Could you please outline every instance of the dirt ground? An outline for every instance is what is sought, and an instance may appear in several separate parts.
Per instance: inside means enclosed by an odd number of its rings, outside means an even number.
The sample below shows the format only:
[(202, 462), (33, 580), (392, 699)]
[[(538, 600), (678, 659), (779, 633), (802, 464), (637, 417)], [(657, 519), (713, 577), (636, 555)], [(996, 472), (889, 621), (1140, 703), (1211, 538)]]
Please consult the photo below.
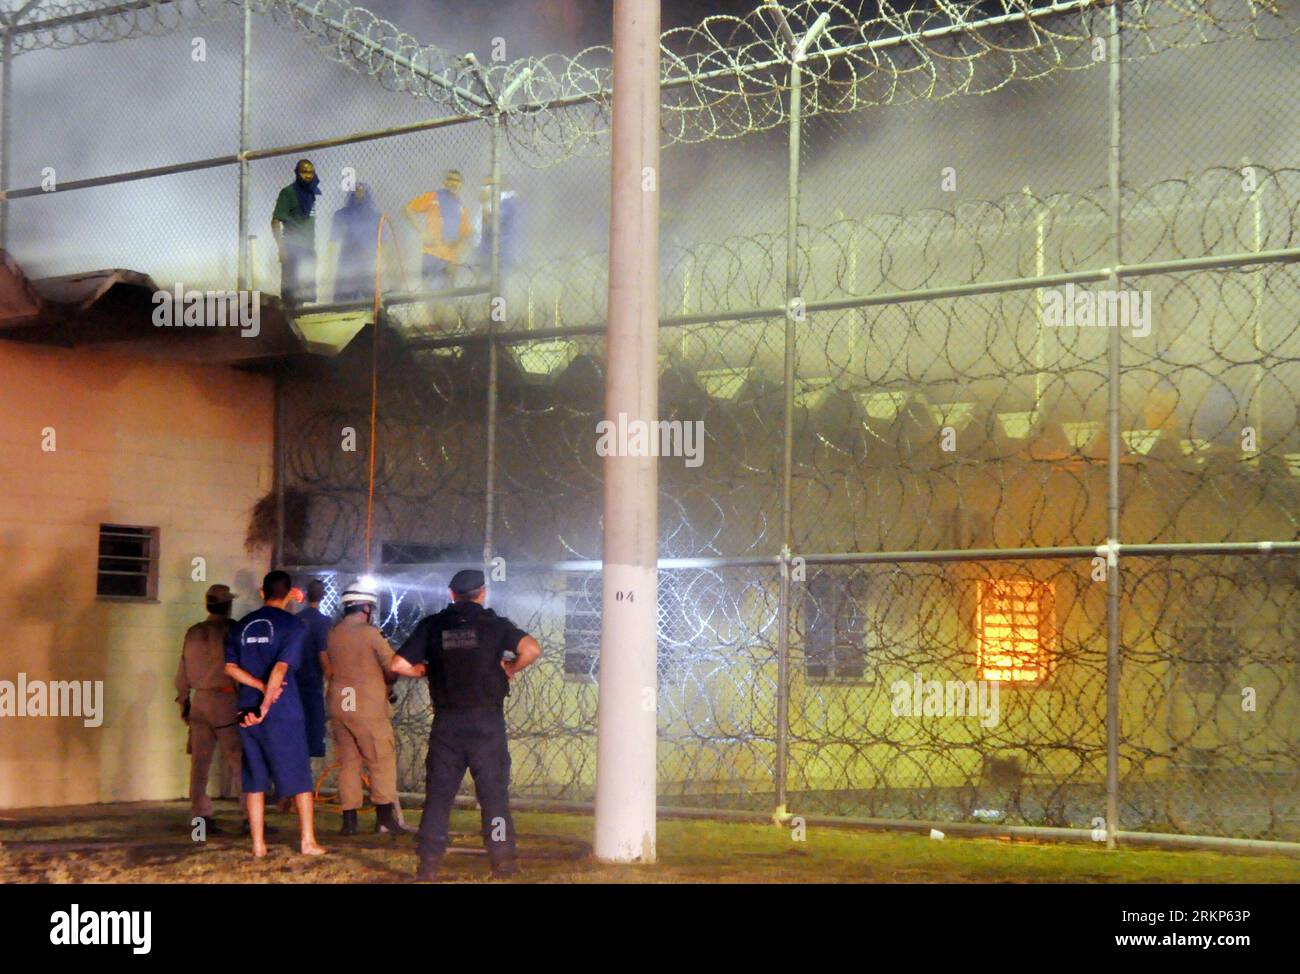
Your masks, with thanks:
[[(659, 822), (657, 866), (616, 866), (596, 862), (590, 857), (591, 818), (583, 815), (521, 812), (516, 817), (520, 837), (521, 873), (510, 882), (577, 883), (744, 882), (782, 883), (841, 882), (1217, 882), (1300, 883), (1300, 861), (1296, 858), (1145, 849), (1111, 851), (1090, 845), (989, 839), (932, 840), (920, 835), (809, 827), (805, 841), (794, 841), (791, 832), (768, 825), (668, 819)], [(314, 858), (297, 855), (294, 816), (273, 814), (267, 818), (280, 829), (265, 860), (252, 858), (248, 839), (238, 835), (239, 818), (234, 803), (219, 803), (216, 819), (228, 832), (199, 844), (190, 839), (188, 803), (178, 801), (0, 811), (0, 882), (15, 883), (411, 883), (416, 861), (413, 838), (374, 835), (372, 810), (362, 811), (360, 836), (339, 837), (339, 810), (324, 803), (318, 806), (318, 833), (329, 854)], [(454, 844), (441, 878), (450, 882), (491, 882), (477, 833), (478, 813), (458, 810), (453, 816)], [(407, 816), (418, 822), (418, 809)]]

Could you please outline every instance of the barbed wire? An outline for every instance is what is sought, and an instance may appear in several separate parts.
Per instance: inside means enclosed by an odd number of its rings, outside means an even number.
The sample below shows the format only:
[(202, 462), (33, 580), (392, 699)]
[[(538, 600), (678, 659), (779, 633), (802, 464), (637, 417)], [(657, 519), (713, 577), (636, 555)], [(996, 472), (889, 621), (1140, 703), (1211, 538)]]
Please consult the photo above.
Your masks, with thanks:
[[(790, 54), (784, 26), (797, 38), (827, 18), (801, 65), (808, 91), (802, 114), (851, 113), (870, 106), (993, 93), (1010, 84), (1095, 66), (1111, 29), (1104, 0), (1071, 0), (1043, 6), (1028, 0), (940, 0), (926, 8), (831, 0), (802, 0), (793, 4), (758, 4), (747, 16), (712, 15), (694, 27), (669, 29), (662, 37), (663, 132), (667, 144), (728, 139), (777, 127), (787, 120)], [(570, 56), (557, 54), (486, 63), (428, 45), (366, 9), (341, 0), (248, 0), (254, 10), (297, 30), (328, 57), (393, 90), (428, 100), (446, 114), (480, 119), (501, 112), (509, 119), (508, 140), (530, 165), (553, 163), (589, 149), (602, 150), (608, 130), (612, 49), (599, 45)], [(14, 53), (172, 33), (191, 25), (227, 19), (244, 6), (236, 0), (142, 0), (82, 2), (45, 4), (15, 35)], [(1293, 36), (1300, 28), (1284, 19), (1270, 0), (1131, 0), (1121, 6), (1121, 28), (1133, 39), (1123, 51), (1127, 59), (1243, 36), (1265, 39)]]
[(60, 49), (86, 45), (168, 35), (194, 25), (220, 22), (235, 17), (243, 6), (239, 0), (97, 0), (44, 0), (29, 10), (10, 29), (14, 56), (42, 49)]
[[(1084, 190), (1037, 195), (1027, 190), (991, 199), (967, 199), (951, 207), (877, 213), (799, 227), (799, 294), (807, 304), (1040, 276), (1106, 266), (1110, 236), (1108, 187), (1100, 185)], [(1215, 166), (1178, 178), (1123, 186), (1121, 206), (1125, 215), (1125, 251), (1131, 263), (1280, 250), (1300, 245), (1300, 168), (1253, 166), (1254, 189), (1243, 192), (1241, 169)], [(763, 232), (698, 240), (674, 235), (663, 243), (659, 305), (665, 318), (681, 315), (708, 316), (729, 324), (734, 316), (757, 310), (783, 315), (786, 245), (784, 233)], [(519, 263), (504, 276), (501, 331), (603, 327), (606, 312), (608, 256), (602, 249), (533, 257), (526, 246)], [(405, 338), (445, 338), (481, 330), (486, 318), (481, 298), (443, 304), (437, 312), (397, 309), (393, 317)], [(457, 285), (486, 284), (486, 266), (464, 267)], [(537, 246), (537, 255), (553, 254), (555, 247)]]
[[(797, 330), (793, 470), (796, 539), (801, 550), (820, 552), (1094, 544), (1104, 538), (1106, 365), (1105, 329), (1044, 327), (1040, 288), (1024, 286), (995, 293), (811, 312)], [(1121, 482), (1126, 495), (1125, 537), (1133, 541), (1300, 539), (1300, 423), (1300, 325), (1283, 311), (1300, 303), (1300, 269), (1286, 262), (1252, 267), (1154, 275), (1132, 282), (1150, 293), (1151, 333), (1124, 338)], [(690, 311), (717, 319), (661, 327), (661, 411), (664, 418), (703, 423), (707, 479), (676, 463), (662, 467), (660, 490), (661, 552), (667, 557), (771, 555), (776, 549), (783, 406), (783, 316), (736, 321), (736, 311), (782, 300), (771, 269), (780, 265), (781, 241), (762, 234), (697, 243), (665, 268), (661, 308), (678, 308), (690, 276)], [(601, 461), (591, 446), (603, 411), (603, 336), (561, 333), (502, 341), (498, 361), (497, 538), (512, 557), (543, 561), (599, 557)], [(884, 215), (807, 231), (801, 261), (809, 301), (1020, 276), (1028, 279), (1098, 257), (1109, 232), (1098, 191), (968, 201), (956, 210)], [(486, 302), (465, 302), (463, 345), (420, 351), (416, 339), (433, 325), (409, 322), (384, 343), (376, 480), (378, 520), (389, 537), (428, 537), (427, 506), (434, 498), (441, 514), (431, 545), (478, 552), (485, 524), (481, 451), (489, 373), (486, 347), (473, 339), (488, 318)], [(1217, 166), (1190, 177), (1127, 190), (1125, 239), (1146, 259), (1201, 252), (1205, 240), (1230, 253), (1294, 246), (1300, 230), (1294, 203), (1300, 170), (1258, 167), (1255, 197)], [(367, 471), (356, 455), (336, 449), (341, 429), (367, 425), (365, 390), (357, 385), (319, 409), (315, 396), (296, 405), (288, 457), (290, 479), (312, 493), (311, 529), (297, 560), (318, 565), (357, 559)], [(602, 320), (601, 256), (580, 255), (521, 269), (506, 305), (525, 309), (524, 290), (537, 288), (536, 303), (582, 325)], [(1261, 435), (1257, 452), (1242, 452), (1241, 429), (1251, 426)], [(369, 352), (357, 347), (336, 363), (341, 376)], [(1207, 519), (1203, 505), (1234, 496), (1232, 508)], [(961, 449), (945, 454), (939, 438), (951, 426)], [(526, 309), (505, 324), (528, 328)]]
[[(666, 569), (659, 571), (657, 698), (659, 793), (665, 805), (770, 812), (777, 796), (777, 751), (786, 748), (788, 799), (797, 814), (1091, 829), (1105, 816), (1106, 597), (1085, 564), (1061, 559), (939, 565), (819, 565), (793, 584), (786, 734), (778, 732), (778, 576), (772, 568)], [(1294, 729), (1289, 702), (1295, 691), (1294, 644), (1300, 636), (1300, 591), (1282, 562), (1205, 557), (1128, 560), (1122, 582), (1133, 629), (1123, 651), (1125, 716), (1120, 732), (1122, 821), (1130, 829), (1295, 841)], [(589, 802), (594, 792), (596, 687), (601, 579), (597, 571), (512, 571), (507, 580), (493, 586), (492, 604), (547, 647), (541, 662), (513, 684), (506, 710), (512, 749), (512, 792), (519, 797)], [(1003, 683), (996, 698), (971, 680), (983, 676), (972, 649), (979, 601), (1000, 587), (1027, 586), (1050, 603), (1050, 631), (1042, 638), (1044, 677), (1029, 688)], [(450, 564), (443, 570), (389, 568), (382, 577), (383, 633), (398, 646), (421, 617), (442, 608)], [(424, 748), (433, 711), (423, 682), (400, 685), (394, 717), (402, 788), (422, 791)], [(913, 712), (914, 694), (936, 684), (947, 697), (969, 691), (964, 714)], [(349, 576), (327, 572), (327, 612)], [(1254, 690), (1258, 710), (1242, 710), (1242, 688)]]
[[(791, 591), (788, 682), (777, 685), (780, 575), (774, 565), (662, 570), (659, 582), (659, 788), (670, 804), (770, 811), (783, 784), (796, 811), (871, 817), (1090, 827), (1104, 811), (1106, 681), (1121, 678), (1121, 823), (1128, 827), (1296, 840), (1295, 646), (1300, 645), (1300, 593), (1289, 557), (1123, 558), (1121, 675), (1107, 672), (1105, 594), (1082, 561), (1059, 558), (962, 560), (972, 549), (1099, 545), (1107, 536), (1107, 330), (1044, 328), (1037, 277), (1106, 266), (1112, 241), (1107, 187), (1066, 192), (992, 195), (950, 207), (876, 213), (860, 198), (819, 200), (797, 231), (802, 298), (850, 305), (811, 310), (795, 330), (790, 500), (794, 551), (831, 555)], [(375, 514), (378, 539), (472, 565), (481, 558), (487, 524), (484, 448), (490, 388), (497, 402), (493, 551), (510, 560), (509, 580), (493, 588), (498, 608), (541, 639), (548, 655), (517, 684), (509, 705), (516, 795), (588, 800), (594, 787), (599, 574), (538, 563), (600, 558), (601, 461), (592, 444), (603, 407), (606, 255), (549, 247), (507, 269), (495, 385), (486, 341), (486, 294), (393, 311), (382, 334)], [(1300, 540), (1300, 268), (1275, 259), (1244, 267), (1173, 270), (1124, 281), (1152, 293), (1152, 334), (1121, 338), (1119, 488), (1124, 543)], [(682, 321), (659, 329), (661, 417), (703, 424), (703, 470), (674, 459), (660, 463), (660, 552), (664, 557), (770, 560), (781, 547), (786, 239), (781, 232), (714, 234), (732, 221), (728, 201), (713, 200), (694, 226), (666, 235), (660, 309)], [(806, 115), (975, 93), (1094, 66), (1112, 8), (1090, 0), (1037, 9), (1024, 2), (938, 3), (924, 11), (820, 0), (780, 8), (794, 36), (831, 15), (804, 65)], [(504, 111), (507, 135), (527, 166), (602, 147), (608, 124), (609, 48), (475, 67), (348, 3), (259, 0), (254, 6), (357, 73), (470, 120)], [(1259, 110), (1245, 139), (1274, 164), (1254, 166), (1251, 192), (1231, 162), (1122, 189), (1124, 259), (1135, 263), (1294, 249), (1300, 236), (1300, 173)], [(370, 343), (359, 342), (284, 388), (286, 483), (305, 498), (306, 521), (286, 539), (293, 562), (329, 566), (365, 564), (366, 453), (340, 449), (340, 433), (368, 426)], [(788, 122), (789, 57), (779, 22), (766, 7), (664, 34), (664, 133), (670, 143), (732, 138)], [(1031, 584), (1054, 604), (1051, 676), (1031, 693), (1008, 689), (998, 725), (898, 721), (889, 704), (896, 679), (969, 680), (978, 593), (1008, 580)], [(1234, 38), (1294, 37), (1298, 25), (1267, 2), (1134, 0), (1120, 7), (1127, 59)], [(17, 52), (167, 33), (239, 13), (234, 1), (139, 2), (47, 4), (32, 13), (46, 25), (10, 35)], [(380, 558), (388, 636), (398, 643), (421, 615), (440, 608), (447, 576)], [(430, 711), (423, 685), (405, 684), (396, 711), (403, 786), (418, 791)], [(847, 564), (854, 553), (944, 551), (945, 563)], [(1022, 280), (984, 294), (897, 299), (897, 292)], [(750, 188), (787, 192), (781, 165), (754, 174)], [(807, 201), (845, 178), (829, 170), (805, 176)], [(1102, 177), (1056, 170), (1047, 185), (1090, 185)], [(1251, 89), (1281, 102), (1276, 78), (1261, 70)], [(1259, 714), (1239, 706), (1243, 685), (1259, 691)], [(906, 161), (920, 139), (909, 134), (893, 148)], [(777, 694), (789, 700), (789, 723), (777, 726)], [(1253, 451), (1240, 440), (1247, 425), (1261, 435)], [(464, 283), (484, 284), (486, 271), (466, 268)], [(957, 451), (939, 445), (943, 428), (953, 429)], [(783, 746), (788, 779), (775, 780)]]

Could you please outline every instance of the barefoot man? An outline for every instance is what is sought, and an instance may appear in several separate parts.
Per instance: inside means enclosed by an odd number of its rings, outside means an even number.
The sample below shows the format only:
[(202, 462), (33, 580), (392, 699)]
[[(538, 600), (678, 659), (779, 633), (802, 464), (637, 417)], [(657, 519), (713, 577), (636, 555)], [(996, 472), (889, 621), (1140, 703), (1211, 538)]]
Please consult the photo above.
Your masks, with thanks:
[(302, 702), (294, 678), (306, 637), (305, 625), (285, 609), (292, 592), (292, 580), (287, 572), (276, 570), (265, 575), (262, 588), (263, 607), (245, 616), (231, 628), (226, 644), (226, 674), (239, 684), (237, 700), (241, 713), (242, 776), (255, 857), (265, 856), (265, 794), (273, 778), (281, 796), (291, 796), (300, 820), (302, 855), (319, 855), (325, 852), (314, 836), (312, 781)]

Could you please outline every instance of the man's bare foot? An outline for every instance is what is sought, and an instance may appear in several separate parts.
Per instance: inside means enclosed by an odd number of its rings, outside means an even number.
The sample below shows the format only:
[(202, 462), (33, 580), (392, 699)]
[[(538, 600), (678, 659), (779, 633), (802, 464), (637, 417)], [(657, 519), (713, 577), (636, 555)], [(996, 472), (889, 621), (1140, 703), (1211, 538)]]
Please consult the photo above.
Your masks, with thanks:
[(326, 850), (314, 841), (303, 841), (300, 846), (301, 854), (314, 856), (326, 854)]
[(258, 858), (265, 857), (268, 851), (267, 846), (264, 841), (261, 843), (254, 843), (253, 848), (253, 855)]

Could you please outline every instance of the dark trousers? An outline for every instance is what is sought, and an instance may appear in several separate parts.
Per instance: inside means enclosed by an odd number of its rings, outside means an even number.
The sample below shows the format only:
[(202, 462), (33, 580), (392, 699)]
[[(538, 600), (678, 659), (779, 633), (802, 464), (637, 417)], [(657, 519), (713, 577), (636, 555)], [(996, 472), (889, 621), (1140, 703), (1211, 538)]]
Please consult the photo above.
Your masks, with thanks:
[(281, 265), (281, 296), (284, 303), (298, 305), (316, 301), (316, 275), (315, 254), (312, 250), (292, 244), (286, 243), (284, 259)]
[(472, 775), (480, 808), (483, 839), (490, 859), (493, 863), (514, 859), (516, 851), (515, 831), (509, 808), (508, 792), (510, 763), (504, 714), (499, 710), (438, 711), (432, 726), (426, 763), (427, 776), (425, 801), (418, 839), (421, 863), (441, 861), (448, 845), (451, 807), (467, 768)]
[(324, 695), (324, 687), (301, 681), (298, 686), (303, 709), (309, 757), (322, 759), (326, 754), (325, 731), (326, 717)]

